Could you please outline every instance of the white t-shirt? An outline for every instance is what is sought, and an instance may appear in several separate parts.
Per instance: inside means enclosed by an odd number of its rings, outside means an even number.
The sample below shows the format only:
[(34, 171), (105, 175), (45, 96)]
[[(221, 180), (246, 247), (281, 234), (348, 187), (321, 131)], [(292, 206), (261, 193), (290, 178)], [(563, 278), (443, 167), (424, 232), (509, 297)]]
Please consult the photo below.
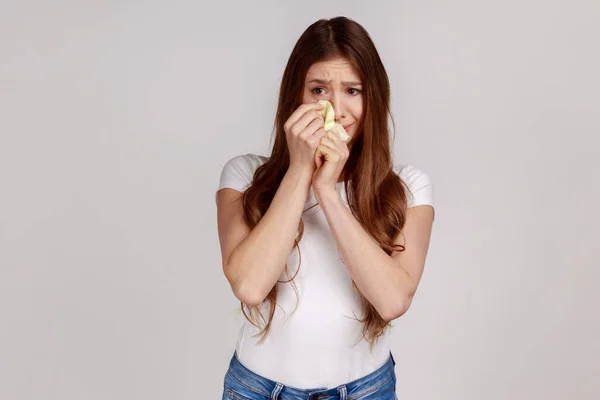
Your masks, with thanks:
[[(278, 283), (277, 305), (270, 331), (262, 344), (258, 344), (258, 329), (245, 320), (240, 330), (236, 346), (238, 356), (243, 365), (255, 373), (280, 383), (302, 389), (313, 388), (331, 388), (363, 377), (381, 367), (389, 356), (389, 328), (378, 339), (372, 353), (367, 340), (361, 338), (363, 325), (355, 319), (362, 319), (360, 298), (352, 286), (351, 277), (343, 261), (322, 209), (318, 205), (307, 212), (306, 210), (317, 203), (311, 186), (302, 216), (304, 223), (304, 233), (299, 245), (301, 253), (300, 271), (294, 279), (299, 295), (297, 310), (292, 314), (298, 298), (291, 283)], [(218, 190), (227, 187), (243, 192), (250, 186), (255, 170), (269, 158), (250, 153), (236, 156), (226, 162), (222, 170)], [(433, 205), (433, 188), (429, 176), (412, 165), (394, 165), (394, 169), (408, 186), (412, 194), (408, 193), (408, 207), (425, 204)], [(284, 270), (279, 280), (289, 280), (297, 271), (299, 261), (298, 250), (294, 249), (288, 259), (289, 278)], [(338, 183), (337, 188), (346, 207), (348, 203), (343, 183)], [(264, 318), (268, 320), (269, 304), (265, 301), (261, 307)]]

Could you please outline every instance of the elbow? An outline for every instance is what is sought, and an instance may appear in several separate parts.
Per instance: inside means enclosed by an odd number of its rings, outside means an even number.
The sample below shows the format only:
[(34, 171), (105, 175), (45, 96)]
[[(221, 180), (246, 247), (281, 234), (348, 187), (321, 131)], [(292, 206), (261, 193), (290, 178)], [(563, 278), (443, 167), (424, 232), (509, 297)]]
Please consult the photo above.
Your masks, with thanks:
[(403, 298), (394, 302), (390, 302), (390, 306), (386, 307), (380, 314), (381, 318), (388, 322), (392, 321), (400, 317), (405, 314), (408, 310), (412, 301), (412, 298)]
[(254, 307), (260, 305), (264, 300), (265, 296), (262, 295), (258, 290), (250, 288), (244, 288), (241, 284), (238, 288), (233, 290), (236, 297), (244, 304), (249, 307)]
[(235, 282), (230, 281), (230, 284), (235, 297), (248, 307), (252, 307), (260, 305), (264, 300), (265, 296), (260, 292), (256, 286), (248, 282)]
[(260, 305), (264, 300), (265, 296), (261, 293), (256, 284), (252, 282), (248, 282), (247, 278), (233, 274), (236, 269), (231, 267), (229, 263), (224, 269), (225, 276), (236, 298), (244, 304), (251, 307)]

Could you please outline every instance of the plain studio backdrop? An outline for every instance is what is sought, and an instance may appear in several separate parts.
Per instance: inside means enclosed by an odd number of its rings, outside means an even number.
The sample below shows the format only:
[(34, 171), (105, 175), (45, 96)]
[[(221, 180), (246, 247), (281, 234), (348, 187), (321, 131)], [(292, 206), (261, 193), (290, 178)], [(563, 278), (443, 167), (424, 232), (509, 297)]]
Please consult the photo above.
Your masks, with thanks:
[(424, 274), (410, 311), (393, 322), (392, 350), (395, 356), (399, 398), (419, 400), (600, 399), (599, 233), (600, 219), (600, 55), (598, 51), (600, 7), (597, 1), (400, 1), (378, 2), (308, 1), (294, 2), (90, 1), (3, 1), (0, 17), (0, 398), (8, 400), (183, 400), (220, 398), (224, 376), (243, 317), (222, 271), (216, 220), (215, 192), (222, 167), (229, 158), (251, 152), (268, 156), (279, 85), (287, 58), (300, 34), (316, 19), (345, 15), (362, 24), (371, 34), (391, 79), (392, 109), (396, 123), (395, 162), (414, 164), (428, 173), (434, 182), (436, 218)]

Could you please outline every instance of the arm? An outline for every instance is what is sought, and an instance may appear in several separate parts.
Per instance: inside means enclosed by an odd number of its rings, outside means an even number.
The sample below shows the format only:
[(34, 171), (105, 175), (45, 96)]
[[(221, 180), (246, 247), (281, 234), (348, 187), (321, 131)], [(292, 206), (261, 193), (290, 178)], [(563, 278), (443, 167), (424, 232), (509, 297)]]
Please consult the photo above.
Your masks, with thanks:
[(401, 244), (406, 247), (404, 252), (394, 251), (391, 256), (381, 249), (341, 201), (337, 192), (329, 191), (320, 195), (319, 201), (348, 270), (360, 291), (375, 308), (384, 320), (389, 321), (399, 317), (407, 311), (415, 293), (423, 271), (430, 240), (434, 214), (432, 205), (423, 205), (412, 207), (407, 210), (407, 219), (403, 229), (394, 240), (394, 244)]
[[(299, 223), (310, 187), (311, 173), (290, 168), (285, 175), (267, 211), (255, 227), (250, 232), (243, 222), (242, 206), (240, 200), (233, 204), (223, 204), (223, 209), (219, 216), (220, 239), (223, 252), (223, 269), (236, 297), (245, 304), (250, 306), (260, 304), (274, 286), (281, 275), (292, 249), (297, 233)], [(227, 224), (227, 220), (237, 219), (237, 223)]]

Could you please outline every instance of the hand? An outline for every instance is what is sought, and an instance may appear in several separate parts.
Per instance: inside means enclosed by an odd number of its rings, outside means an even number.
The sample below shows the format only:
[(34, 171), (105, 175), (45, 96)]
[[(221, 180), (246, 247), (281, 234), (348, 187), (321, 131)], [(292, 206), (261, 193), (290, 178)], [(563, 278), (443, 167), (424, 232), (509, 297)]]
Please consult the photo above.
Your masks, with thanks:
[(290, 169), (295, 169), (303, 171), (308, 171), (311, 176), (316, 168), (314, 156), (320, 140), (325, 136), (326, 131), (323, 129), (324, 121), (319, 112), (324, 106), (318, 103), (307, 103), (299, 106), (288, 119), (284, 125), (290, 158)]
[(343, 170), (350, 153), (349, 149), (346, 143), (341, 140), (334, 132), (327, 131), (316, 151), (314, 156), (317, 168), (313, 174), (312, 185), (315, 195), (329, 190), (336, 191), (336, 185)]

